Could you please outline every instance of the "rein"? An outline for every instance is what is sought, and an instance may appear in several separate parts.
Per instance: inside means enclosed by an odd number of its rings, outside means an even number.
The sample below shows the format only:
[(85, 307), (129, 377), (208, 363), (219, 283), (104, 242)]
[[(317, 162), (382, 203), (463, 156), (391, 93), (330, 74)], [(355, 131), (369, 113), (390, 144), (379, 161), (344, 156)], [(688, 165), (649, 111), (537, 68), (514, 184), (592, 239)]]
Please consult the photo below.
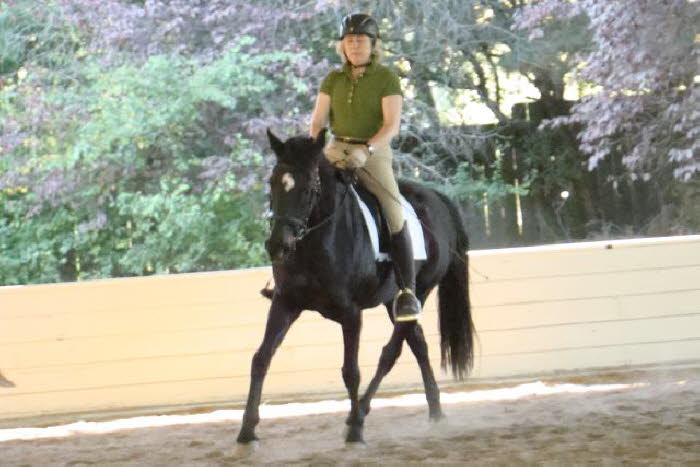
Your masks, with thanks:
[(318, 223), (311, 227), (302, 227), (301, 234), (297, 236), (297, 242), (303, 238), (310, 233), (326, 224), (334, 217), (342, 207), (344, 203), (350, 188), (350, 184), (346, 184), (346, 188), (340, 203), (338, 207), (334, 209), (332, 213)]

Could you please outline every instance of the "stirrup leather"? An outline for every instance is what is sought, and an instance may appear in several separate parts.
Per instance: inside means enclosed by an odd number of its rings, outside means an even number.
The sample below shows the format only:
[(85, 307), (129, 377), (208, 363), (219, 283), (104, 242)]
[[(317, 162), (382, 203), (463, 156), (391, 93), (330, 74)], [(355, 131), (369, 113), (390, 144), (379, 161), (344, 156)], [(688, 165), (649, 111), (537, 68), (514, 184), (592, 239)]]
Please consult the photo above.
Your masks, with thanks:
[[(399, 290), (393, 302), (392, 311), (395, 321), (399, 322), (414, 321), (418, 320), (422, 312), (421, 306), (413, 290), (409, 288), (404, 288)], [(408, 301), (408, 303), (403, 303), (400, 309), (398, 305), (399, 301), (404, 295), (409, 295), (409, 297), (405, 297)]]

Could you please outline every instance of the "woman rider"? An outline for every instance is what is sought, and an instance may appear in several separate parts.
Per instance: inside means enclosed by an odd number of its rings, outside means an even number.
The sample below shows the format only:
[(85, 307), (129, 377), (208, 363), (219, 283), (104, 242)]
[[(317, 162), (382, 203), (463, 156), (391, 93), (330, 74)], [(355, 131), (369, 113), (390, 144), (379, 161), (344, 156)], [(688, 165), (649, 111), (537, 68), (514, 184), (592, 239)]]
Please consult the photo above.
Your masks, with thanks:
[(391, 256), (400, 290), (394, 301), (393, 311), (396, 321), (412, 321), (418, 319), (421, 312), (421, 306), (415, 295), (415, 272), (411, 240), (399, 200), (399, 189), (393, 173), (391, 139), (399, 133), (402, 108), (402, 93), (398, 76), (389, 68), (380, 64), (381, 55), (378, 24), (372, 17), (362, 14), (351, 14), (342, 19), (339, 40), (336, 48), (343, 62), (342, 68), (331, 71), (322, 82), (311, 119), (310, 136), (315, 138), (329, 122), (334, 135), (324, 149), (324, 153), (331, 163), (341, 168), (355, 169), (361, 183), (377, 197), (388, 222), (391, 234)]

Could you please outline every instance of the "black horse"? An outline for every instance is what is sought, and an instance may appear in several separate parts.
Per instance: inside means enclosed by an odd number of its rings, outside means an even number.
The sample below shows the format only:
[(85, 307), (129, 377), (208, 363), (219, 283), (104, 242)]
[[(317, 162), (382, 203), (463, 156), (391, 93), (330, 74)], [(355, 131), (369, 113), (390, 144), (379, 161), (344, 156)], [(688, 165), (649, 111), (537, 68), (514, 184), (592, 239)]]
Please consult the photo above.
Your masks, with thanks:
[[(390, 371), (401, 352), (403, 340), (407, 341), (420, 366), (431, 420), (443, 418), (439, 392), (428, 357), (427, 346), (421, 326), (416, 321), (395, 323), (390, 341), (383, 349), (376, 374), (361, 400), (358, 394), (359, 382), (358, 351), (363, 309), (385, 304), (392, 319), (391, 303), (398, 290), (390, 262), (376, 262), (358, 203), (348, 191), (347, 181), (322, 155), (325, 137), (325, 130), (315, 140), (308, 137), (294, 137), (282, 142), (268, 130), (268, 137), (277, 159), (270, 181), (271, 193), (272, 229), (267, 248), (272, 260), (275, 286), (263, 341), (252, 360), (250, 389), (242, 425), (237, 441), (245, 444), (256, 439), (255, 428), (259, 421), (258, 411), (263, 381), (273, 355), (291, 326), (303, 310), (313, 310), (341, 325), (344, 339), (344, 359), (342, 375), (351, 403), (346, 442), (363, 442), (363, 420), (370, 410), (370, 402), (382, 379)], [(439, 321), (443, 370), (449, 363), (454, 377), (462, 379), (471, 367), (473, 352), (473, 327), (470, 312), (466, 255), (468, 241), (459, 210), (445, 195), (410, 182), (400, 182), (400, 190), (414, 208), (423, 225), (428, 259), (417, 264), (416, 295), (422, 303), (438, 283)]]

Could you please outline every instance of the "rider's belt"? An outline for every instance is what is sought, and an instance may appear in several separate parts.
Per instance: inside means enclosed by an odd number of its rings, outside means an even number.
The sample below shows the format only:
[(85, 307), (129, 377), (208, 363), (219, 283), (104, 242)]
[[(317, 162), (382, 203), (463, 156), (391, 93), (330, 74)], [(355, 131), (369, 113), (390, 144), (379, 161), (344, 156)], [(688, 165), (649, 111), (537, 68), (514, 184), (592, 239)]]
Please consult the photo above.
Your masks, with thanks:
[(347, 137), (335, 136), (332, 137), (337, 141), (344, 143), (351, 144), (367, 144), (367, 140), (363, 139)]

